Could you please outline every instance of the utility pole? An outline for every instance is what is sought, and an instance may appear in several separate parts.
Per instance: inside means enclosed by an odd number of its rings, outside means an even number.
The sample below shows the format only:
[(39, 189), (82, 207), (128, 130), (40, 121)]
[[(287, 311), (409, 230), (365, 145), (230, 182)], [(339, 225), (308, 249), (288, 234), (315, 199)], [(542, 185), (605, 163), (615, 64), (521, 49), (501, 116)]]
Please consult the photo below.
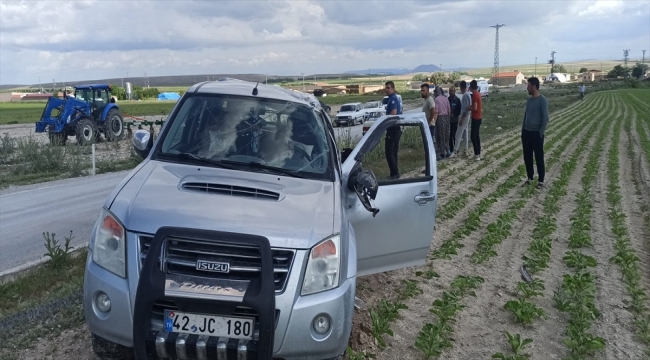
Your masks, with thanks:
[(625, 78), (629, 77), (628, 76), (628, 67), (629, 51), (631, 50), (627, 49), (624, 49), (624, 62), (625, 74)]
[(39, 93), (42, 93), (41, 79), (39, 75)]
[(305, 92), (305, 88), (304, 77), (304, 73), (301, 73), (301, 74), (303, 78), (302, 82), (303, 88), (303, 92)]
[(493, 26), (489, 26), (496, 29), (495, 45), (494, 60), (494, 65), (493, 72), (492, 81), (493, 87), (494, 85), (496, 90), (498, 85), (499, 62), (499, 30), (500, 28), (505, 26), (505, 24), (497, 24)]
[(537, 57), (535, 57), (535, 66), (534, 77), (536, 77), (536, 69), (537, 61)]
[(550, 59), (549, 64), (551, 64), (551, 71), (549, 72), (553, 73), (555, 68), (554, 69), (555, 61), (555, 57), (556, 51), (552, 51), (551, 54), (551, 61)]

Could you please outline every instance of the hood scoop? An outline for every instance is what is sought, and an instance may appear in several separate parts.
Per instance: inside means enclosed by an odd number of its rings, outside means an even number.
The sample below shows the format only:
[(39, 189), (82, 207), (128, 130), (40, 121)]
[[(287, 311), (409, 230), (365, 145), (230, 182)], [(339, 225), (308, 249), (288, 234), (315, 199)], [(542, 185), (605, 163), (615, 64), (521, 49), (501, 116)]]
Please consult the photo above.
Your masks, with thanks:
[(199, 192), (211, 194), (244, 197), (266, 200), (280, 201), (280, 193), (273, 191), (251, 187), (239, 186), (219, 183), (203, 182), (185, 182), (181, 184), (181, 189), (187, 191)]

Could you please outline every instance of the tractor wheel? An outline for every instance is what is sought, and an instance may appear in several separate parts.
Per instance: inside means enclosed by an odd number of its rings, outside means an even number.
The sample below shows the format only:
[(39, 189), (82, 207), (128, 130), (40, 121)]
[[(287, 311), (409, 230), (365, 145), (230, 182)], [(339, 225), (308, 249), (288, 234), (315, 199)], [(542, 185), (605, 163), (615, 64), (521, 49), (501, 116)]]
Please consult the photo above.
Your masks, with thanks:
[(106, 118), (104, 122), (104, 133), (108, 141), (117, 141), (121, 140), (124, 136), (125, 131), (124, 126), (124, 122), (122, 117), (118, 109), (111, 109), (108, 113)]
[(92, 144), (96, 142), (98, 133), (98, 128), (96, 124), (92, 119), (88, 118), (82, 118), (77, 124), (75, 129), (75, 133), (78, 145), (84, 146)]
[(65, 132), (61, 132), (63, 133), (48, 133), (49, 141), (50, 141), (50, 145), (57, 146), (65, 146), (67, 140), (67, 136)]

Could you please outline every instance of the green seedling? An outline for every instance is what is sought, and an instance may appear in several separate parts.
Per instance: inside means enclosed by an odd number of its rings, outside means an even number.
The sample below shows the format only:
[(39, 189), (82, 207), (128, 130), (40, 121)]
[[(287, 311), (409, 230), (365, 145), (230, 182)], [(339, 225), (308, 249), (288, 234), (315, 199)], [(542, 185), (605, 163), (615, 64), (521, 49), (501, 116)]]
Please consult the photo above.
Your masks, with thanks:
[(527, 338), (522, 341), (520, 335), (520, 334), (511, 335), (510, 333), (506, 331), (506, 336), (511, 347), (511, 349), (514, 354), (507, 356), (501, 353), (497, 353), (491, 356), (495, 359), (510, 360), (525, 360), (530, 358), (530, 354), (524, 354), (523, 352), (525, 347), (529, 344), (533, 342), (533, 339)]
[(390, 328), (390, 323), (399, 317), (398, 311), (409, 307), (399, 302), (394, 303), (381, 299), (376, 310), (371, 310), (372, 330), (372, 334), (381, 349), (385, 348), (386, 344), (383, 338), (384, 333), (394, 337), (393, 331)]
[(517, 285), (517, 293), (525, 298), (530, 298), (536, 296), (543, 296), (543, 293), (541, 291), (545, 289), (543, 281), (540, 279), (536, 279), (531, 282), (519, 282)]
[(350, 346), (348, 346), (345, 353), (347, 357), (347, 359), (352, 360), (362, 360), (373, 359), (377, 357), (373, 354), (368, 352), (361, 351), (357, 351), (353, 350)]
[(440, 357), (444, 348), (450, 348), (453, 346), (451, 342), (452, 340), (449, 336), (451, 329), (448, 325), (436, 324), (427, 323), (420, 332), (419, 332), (415, 342), (415, 347), (423, 352), (427, 360), (433, 357)]
[(418, 283), (416, 280), (402, 280), (402, 281), (404, 285), (404, 289), (402, 290), (398, 290), (397, 292), (400, 299), (404, 300), (408, 298), (411, 298), (417, 295), (423, 294), (423, 291), (419, 288)]
[(578, 271), (586, 269), (588, 267), (596, 267), (597, 263), (595, 259), (591, 256), (585, 255), (575, 250), (572, 250), (567, 252), (563, 259), (566, 263), (569, 268), (576, 268)]
[(504, 306), (505, 309), (513, 313), (516, 322), (524, 324), (528, 324), (532, 323), (534, 319), (541, 317), (544, 318), (548, 318), (544, 310), (529, 302), (524, 299), (520, 299), (518, 300), (512, 300), (507, 302)]
[(456, 289), (460, 292), (461, 296), (471, 295), (475, 297), (476, 295), (473, 289), (477, 289), (478, 285), (484, 282), (483, 278), (479, 276), (466, 276), (460, 275), (451, 283), (451, 287)]

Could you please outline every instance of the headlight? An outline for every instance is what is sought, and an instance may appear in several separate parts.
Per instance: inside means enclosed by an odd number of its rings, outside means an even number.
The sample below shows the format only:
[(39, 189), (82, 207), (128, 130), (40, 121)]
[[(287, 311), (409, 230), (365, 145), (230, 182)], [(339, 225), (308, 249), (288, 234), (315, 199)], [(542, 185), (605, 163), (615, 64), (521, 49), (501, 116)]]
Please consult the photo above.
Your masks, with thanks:
[(335, 288), (339, 285), (340, 251), (340, 235), (334, 235), (313, 247), (310, 252), (306, 269), (304, 281), (302, 288), (301, 295), (307, 295)]
[(125, 232), (124, 228), (116, 218), (109, 212), (103, 208), (97, 223), (93, 244), (93, 261), (107, 270), (121, 277), (125, 278), (126, 269), (125, 254)]

